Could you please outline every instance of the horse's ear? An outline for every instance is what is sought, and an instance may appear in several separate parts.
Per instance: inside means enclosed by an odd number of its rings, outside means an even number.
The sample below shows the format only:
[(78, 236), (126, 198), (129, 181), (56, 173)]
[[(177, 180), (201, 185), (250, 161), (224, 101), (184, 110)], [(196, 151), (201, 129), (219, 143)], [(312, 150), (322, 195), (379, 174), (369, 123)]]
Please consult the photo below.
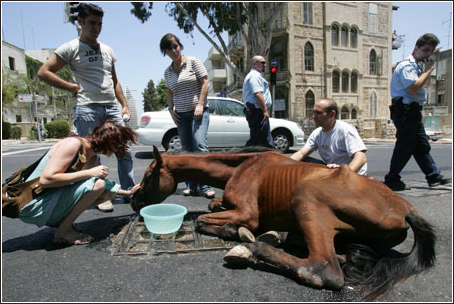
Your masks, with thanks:
[(160, 165), (163, 163), (163, 162), (160, 154), (156, 146), (153, 145), (153, 152), (154, 158), (159, 166)]

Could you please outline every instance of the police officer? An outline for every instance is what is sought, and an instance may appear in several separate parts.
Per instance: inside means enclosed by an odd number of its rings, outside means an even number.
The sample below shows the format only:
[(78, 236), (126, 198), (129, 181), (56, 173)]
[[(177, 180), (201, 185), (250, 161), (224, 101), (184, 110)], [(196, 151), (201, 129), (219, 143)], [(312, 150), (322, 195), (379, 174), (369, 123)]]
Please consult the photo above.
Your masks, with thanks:
[(396, 65), (392, 76), (391, 87), (392, 104), (391, 107), (391, 117), (397, 130), (396, 137), (396, 141), (390, 164), (390, 169), (388, 173), (385, 177), (384, 183), (390, 188), (395, 191), (407, 190), (411, 188), (401, 181), (400, 173), (408, 162), (412, 155), (422, 171), (425, 175), (429, 186), (432, 187), (450, 183), (451, 179), (441, 175), (433, 159), (430, 154), (430, 145), (423, 124), (421, 111), (423, 106), (426, 102), (426, 94), (423, 87), (434, 68), (434, 61), (431, 57), (439, 43), (439, 39), (434, 34), (424, 34), (417, 41), (412, 54)]
[(262, 73), (266, 64), (264, 57), (257, 55), (251, 59), (251, 69), (244, 81), (243, 86), (243, 100), (246, 106), (245, 112), (250, 130), (250, 139), (247, 141), (246, 146), (260, 146), (272, 148), (273, 146), (273, 140), (271, 135), (269, 119), (270, 115), (268, 111), (272, 104), (272, 99), (268, 83), (262, 75)]

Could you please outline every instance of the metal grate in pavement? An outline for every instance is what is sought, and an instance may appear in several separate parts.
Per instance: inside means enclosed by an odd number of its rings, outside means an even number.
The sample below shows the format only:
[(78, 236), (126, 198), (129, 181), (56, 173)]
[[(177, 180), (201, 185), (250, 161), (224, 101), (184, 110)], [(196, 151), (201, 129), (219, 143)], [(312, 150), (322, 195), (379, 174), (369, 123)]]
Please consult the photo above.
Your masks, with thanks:
[(178, 231), (171, 234), (159, 235), (150, 233), (146, 227), (142, 217), (136, 214), (131, 216), (130, 223), (124, 227), (122, 231), (123, 235), (120, 239), (113, 254), (117, 256), (122, 255), (153, 255), (170, 254), (185, 253), (205, 251), (211, 251), (228, 250), (238, 244), (232, 241), (225, 241), (217, 237), (200, 234), (195, 231), (195, 219), (200, 215), (207, 212), (188, 212), (185, 217), (182, 225)]

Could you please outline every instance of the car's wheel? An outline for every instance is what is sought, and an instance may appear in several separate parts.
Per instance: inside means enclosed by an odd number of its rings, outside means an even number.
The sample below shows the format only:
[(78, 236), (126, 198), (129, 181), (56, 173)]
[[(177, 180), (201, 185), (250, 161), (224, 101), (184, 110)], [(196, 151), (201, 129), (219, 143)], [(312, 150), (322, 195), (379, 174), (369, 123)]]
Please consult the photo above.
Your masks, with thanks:
[(274, 146), (275, 149), (279, 150), (283, 153), (284, 153), (288, 152), (290, 145), (290, 138), (287, 131), (281, 130), (277, 130), (272, 133), (272, 134)]
[(169, 150), (173, 151), (178, 152), (182, 150), (182, 147), (180, 139), (177, 131), (172, 131), (168, 133), (163, 140), (162, 144), (164, 148), (166, 151)]

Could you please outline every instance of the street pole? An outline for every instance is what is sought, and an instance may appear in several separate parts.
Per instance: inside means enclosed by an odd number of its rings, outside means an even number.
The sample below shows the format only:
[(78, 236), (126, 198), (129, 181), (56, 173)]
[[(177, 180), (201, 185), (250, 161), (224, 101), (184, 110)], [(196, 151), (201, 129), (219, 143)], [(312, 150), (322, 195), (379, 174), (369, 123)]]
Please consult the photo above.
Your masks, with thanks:
[(275, 106), (274, 108), (275, 104), (275, 85), (272, 85), (272, 116), (274, 119), (275, 115)]
[(35, 114), (37, 122), (37, 126), (38, 140), (40, 144), (42, 142), (41, 135), (41, 130), (42, 126), (40, 126), (40, 124), (38, 114), (38, 107), (36, 99), (34, 92), (32, 92), (32, 98), (34, 102), (35, 106)]

